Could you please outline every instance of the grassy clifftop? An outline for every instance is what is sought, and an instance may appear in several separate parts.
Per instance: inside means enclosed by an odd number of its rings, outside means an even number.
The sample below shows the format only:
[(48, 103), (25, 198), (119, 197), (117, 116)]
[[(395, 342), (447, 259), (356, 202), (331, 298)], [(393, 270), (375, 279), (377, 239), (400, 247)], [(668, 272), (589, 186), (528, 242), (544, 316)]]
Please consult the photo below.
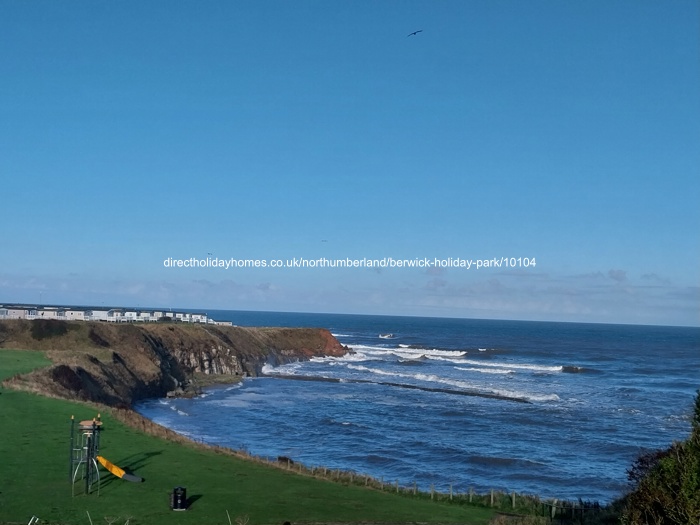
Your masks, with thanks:
[(113, 324), (93, 322), (35, 321), (14, 320), (0, 322), (0, 348), (43, 350), (53, 365), (25, 376), (15, 376), (5, 381), (8, 385), (57, 397), (98, 402), (113, 406), (129, 406), (134, 402), (147, 397), (158, 397), (187, 385), (194, 375), (242, 377), (259, 375), (264, 363), (279, 364), (324, 355), (343, 355), (348, 351), (327, 330), (300, 328), (258, 328), (173, 324)]

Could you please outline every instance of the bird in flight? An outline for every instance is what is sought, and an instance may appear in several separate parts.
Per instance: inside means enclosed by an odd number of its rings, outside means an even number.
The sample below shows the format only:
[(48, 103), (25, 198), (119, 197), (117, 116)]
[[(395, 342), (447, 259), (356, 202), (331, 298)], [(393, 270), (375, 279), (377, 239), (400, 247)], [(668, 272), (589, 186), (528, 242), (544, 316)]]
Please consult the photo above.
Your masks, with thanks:
[(418, 30), (416, 31), (415, 31), (407, 35), (408, 36), (412, 36), (416, 35), (424, 30)]

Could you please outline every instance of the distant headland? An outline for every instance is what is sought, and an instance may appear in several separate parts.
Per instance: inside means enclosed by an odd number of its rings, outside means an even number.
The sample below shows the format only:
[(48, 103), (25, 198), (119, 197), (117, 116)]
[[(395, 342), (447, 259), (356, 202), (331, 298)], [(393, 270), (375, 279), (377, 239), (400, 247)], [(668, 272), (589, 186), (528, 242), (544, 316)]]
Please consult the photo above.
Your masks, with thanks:
[(336, 340), (328, 330), (320, 328), (292, 328), (217, 326), (200, 322), (82, 322), (40, 318), (31, 319), (0, 319), (0, 348), (43, 351), (53, 364), (24, 376), (15, 376), (4, 381), (4, 385), (63, 398), (96, 402), (111, 406), (128, 407), (139, 400), (151, 397), (196, 395), (201, 387), (214, 383), (234, 381), (241, 378), (261, 375), (265, 364), (277, 365), (323, 356), (341, 356), (351, 351)]

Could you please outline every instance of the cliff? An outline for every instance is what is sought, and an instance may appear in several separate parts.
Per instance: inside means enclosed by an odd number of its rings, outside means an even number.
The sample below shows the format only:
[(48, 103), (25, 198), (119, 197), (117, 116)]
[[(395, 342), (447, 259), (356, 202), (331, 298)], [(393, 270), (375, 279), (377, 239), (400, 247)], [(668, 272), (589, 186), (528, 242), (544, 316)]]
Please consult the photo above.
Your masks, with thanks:
[(4, 382), (8, 386), (30, 390), (59, 397), (104, 403), (111, 406), (128, 407), (136, 401), (150, 397), (161, 397), (172, 391), (182, 392), (195, 375), (213, 377), (240, 377), (261, 375), (264, 364), (278, 365), (319, 356), (340, 356), (349, 352), (326, 329), (284, 328), (254, 328), (171, 323), (127, 324), (41, 320), (0, 320), (0, 347), (44, 351), (54, 365), (21, 377), (14, 377)]

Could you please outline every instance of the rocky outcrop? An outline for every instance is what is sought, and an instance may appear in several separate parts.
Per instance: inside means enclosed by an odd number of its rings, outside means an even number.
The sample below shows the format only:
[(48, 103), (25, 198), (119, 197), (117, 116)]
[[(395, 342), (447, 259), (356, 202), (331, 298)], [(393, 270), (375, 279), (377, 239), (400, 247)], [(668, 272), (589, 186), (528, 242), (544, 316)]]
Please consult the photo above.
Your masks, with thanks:
[(6, 381), (7, 386), (27, 388), (60, 397), (93, 401), (124, 408), (143, 398), (164, 396), (169, 392), (178, 394), (185, 393), (194, 376), (212, 376), (241, 377), (261, 375), (264, 364), (278, 365), (319, 356), (341, 356), (348, 352), (327, 330), (299, 328), (251, 328), (167, 323), (139, 324), (112, 324), (91, 322), (37, 321), (0, 321), (0, 347), (44, 351), (54, 364), (50, 367), (22, 377), (15, 377)]

